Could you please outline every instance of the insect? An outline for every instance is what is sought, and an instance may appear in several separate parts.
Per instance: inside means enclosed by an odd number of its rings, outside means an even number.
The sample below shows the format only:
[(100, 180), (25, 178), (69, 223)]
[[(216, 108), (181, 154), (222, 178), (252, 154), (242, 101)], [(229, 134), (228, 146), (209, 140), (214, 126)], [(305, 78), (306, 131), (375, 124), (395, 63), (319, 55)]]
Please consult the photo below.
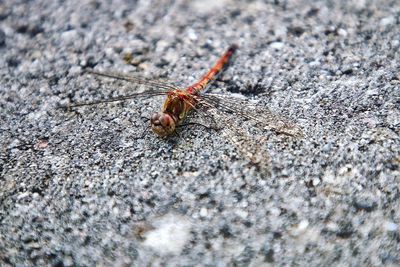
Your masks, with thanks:
[(163, 138), (177, 133), (177, 127), (182, 125), (189, 113), (196, 112), (201, 116), (212, 121), (221, 131), (226, 136), (235, 144), (239, 151), (254, 162), (259, 161), (256, 157), (259, 149), (259, 142), (253, 138), (243, 129), (238, 125), (232, 124), (232, 115), (255, 122), (255, 126), (296, 137), (302, 136), (302, 130), (293, 123), (287, 119), (272, 112), (265, 108), (250, 104), (248, 101), (222, 94), (214, 94), (205, 92), (208, 87), (228, 64), (233, 55), (238, 48), (238, 45), (231, 45), (208, 72), (197, 82), (183, 89), (177, 87), (171, 84), (151, 79), (109, 72), (100, 72), (92, 70), (88, 72), (94, 75), (116, 79), (143, 85), (150, 88), (145, 91), (108, 99), (84, 103), (77, 103), (69, 106), (69, 108), (73, 108), (90, 105), (135, 99), (142, 97), (150, 97), (163, 95), (167, 96), (161, 111), (156, 113), (151, 116), (150, 120), (152, 131), (158, 136)]

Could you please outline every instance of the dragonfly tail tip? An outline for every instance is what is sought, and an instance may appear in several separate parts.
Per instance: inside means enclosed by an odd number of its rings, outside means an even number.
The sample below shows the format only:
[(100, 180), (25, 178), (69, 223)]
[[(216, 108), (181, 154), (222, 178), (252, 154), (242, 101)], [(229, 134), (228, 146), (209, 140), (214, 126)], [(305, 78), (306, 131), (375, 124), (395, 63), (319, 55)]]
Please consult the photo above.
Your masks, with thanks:
[(233, 51), (237, 50), (239, 47), (237, 44), (231, 44), (228, 50)]

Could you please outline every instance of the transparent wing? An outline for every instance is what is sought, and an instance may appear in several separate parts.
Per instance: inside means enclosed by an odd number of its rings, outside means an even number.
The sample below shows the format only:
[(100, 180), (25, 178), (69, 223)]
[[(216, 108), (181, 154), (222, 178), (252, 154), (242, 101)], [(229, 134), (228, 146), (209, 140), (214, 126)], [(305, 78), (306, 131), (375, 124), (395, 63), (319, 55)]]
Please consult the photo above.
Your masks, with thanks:
[(209, 104), (204, 100), (200, 100), (196, 106), (192, 106), (194, 111), (204, 118), (211, 122), (223, 136), (233, 144), (240, 155), (249, 160), (251, 164), (255, 166), (265, 174), (269, 173), (270, 159), (268, 152), (262, 149), (263, 138), (261, 137), (252, 136), (244, 127), (237, 127), (240, 125), (232, 123), (232, 117), (225, 114), (217, 108)]
[(85, 106), (95, 105), (99, 104), (115, 102), (146, 97), (151, 97), (155, 96), (166, 95), (168, 91), (166, 91), (149, 90), (144, 92), (136, 93), (123, 96), (116, 97), (105, 99), (94, 101), (88, 102), (76, 103), (71, 105), (60, 107), (61, 108), (69, 108), (67, 109)]
[(99, 76), (122, 80), (130, 82), (147, 86), (149, 86), (161, 89), (169, 90), (173, 90), (177, 88), (172, 82), (155, 79), (141, 77), (132, 75), (113, 72), (103, 71), (87, 70), (87, 73), (92, 74)]
[(273, 130), (280, 133), (296, 137), (302, 137), (304, 132), (293, 122), (283, 116), (274, 113), (266, 108), (252, 104), (246, 99), (241, 99), (236, 97), (206, 93), (198, 97), (198, 102), (205, 106), (228, 113), (233, 113), (246, 119), (254, 121), (260, 127), (266, 129)]
[(133, 76), (119, 73), (109, 72), (101, 72), (93, 70), (87, 70), (87, 73), (93, 74), (99, 76), (122, 80), (145, 86), (156, 88), (157, 89), (152, 89), (142, 92), (134, 93), (127, 95), (121, 96), (105, 99), (87, 102), (77, 103), (72, 104), (67, 106), (62, 106), (58, 108), (68, 109), (85, 106), (122, 101), (144, 97), (151, 97), (156, 96), (165, 95), (171, 90), (177, 89), (176, 87), (169, 83), (154, 79)]

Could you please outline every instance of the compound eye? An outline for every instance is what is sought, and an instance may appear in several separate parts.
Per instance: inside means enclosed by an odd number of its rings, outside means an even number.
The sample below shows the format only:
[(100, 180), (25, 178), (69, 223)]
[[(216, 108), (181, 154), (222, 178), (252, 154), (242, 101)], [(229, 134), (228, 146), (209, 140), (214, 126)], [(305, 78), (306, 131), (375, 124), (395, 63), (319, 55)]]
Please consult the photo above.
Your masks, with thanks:
[(152, 115), (150, 119), (152, 124), (160, 124), (160, 114), (158, 113), (156, 113)]
[(170, 117), (167, 115), (163, 115), (165, 116), (162, 116), (159, 118), (161, 125), (165, 127), (170, 125)]

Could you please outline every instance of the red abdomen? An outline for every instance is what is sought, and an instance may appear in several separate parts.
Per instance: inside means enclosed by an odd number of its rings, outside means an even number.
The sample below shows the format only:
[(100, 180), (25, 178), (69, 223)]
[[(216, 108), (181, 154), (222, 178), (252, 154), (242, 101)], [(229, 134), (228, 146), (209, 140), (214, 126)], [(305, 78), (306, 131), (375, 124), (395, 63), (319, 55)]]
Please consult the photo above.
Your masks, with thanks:
[(203, 90), (209, 85), (211, 81), (215, 79), (216, 77), (227, 64), (229, 60), (238, 47), (236, 44), (232, 44), (227, 50), (220, 58), (214, 66), (196, 83), (190, 86), (186, 89), (187, 92), (191, 94), (196, 94)]

